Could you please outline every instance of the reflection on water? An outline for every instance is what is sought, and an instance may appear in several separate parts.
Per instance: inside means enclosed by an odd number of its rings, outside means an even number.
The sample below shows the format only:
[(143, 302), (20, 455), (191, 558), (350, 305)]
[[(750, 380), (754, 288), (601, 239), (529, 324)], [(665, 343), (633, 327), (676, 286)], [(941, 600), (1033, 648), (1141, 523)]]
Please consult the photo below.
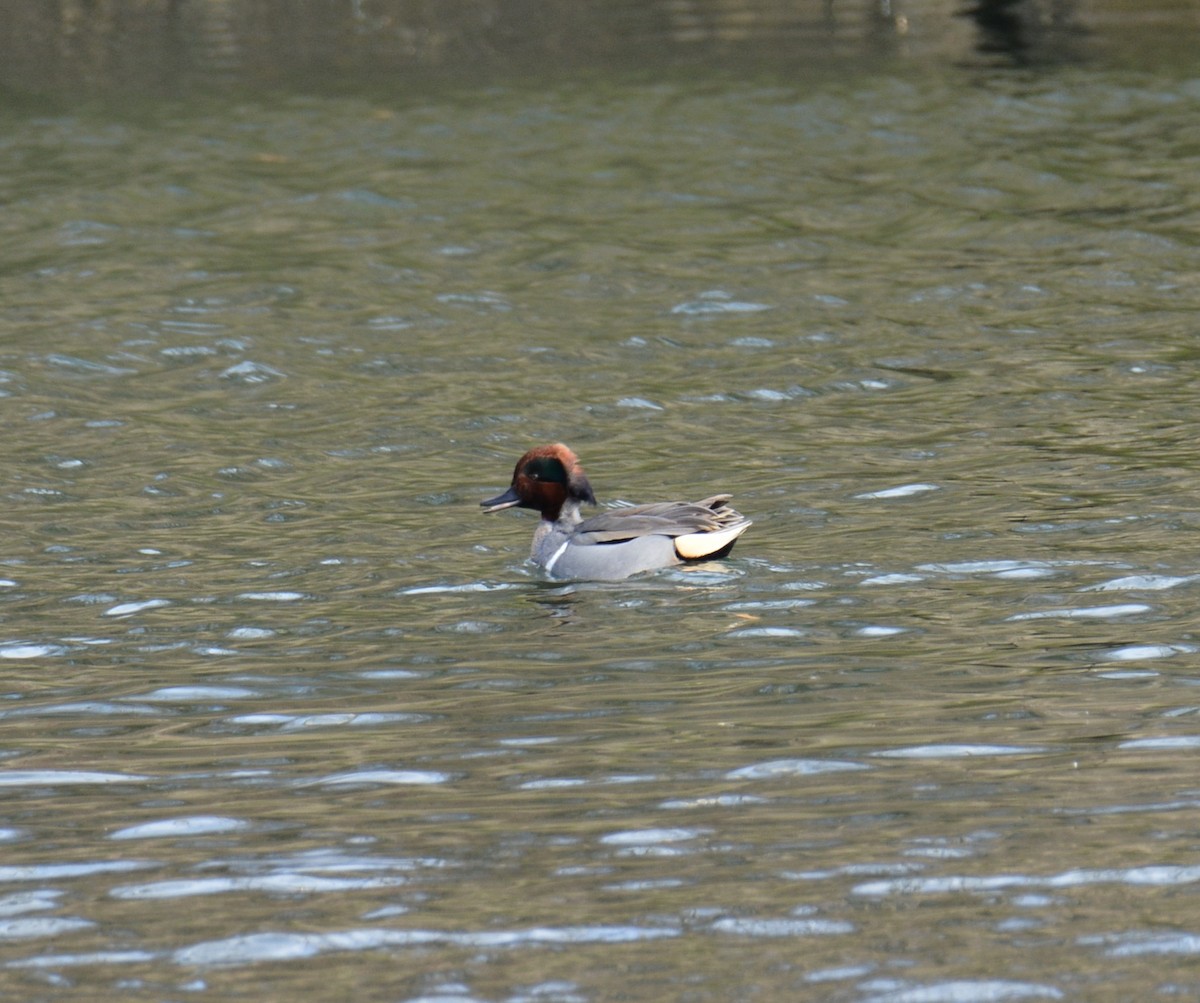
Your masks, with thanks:
[[(0, 412), (6, 451), (1, 566), (0, 985), (15, 998), (158, 999), (209, 995), (344, 1000), (350, 986), (375, 998), (493, 1000), (675, 999), (966, 1000), (1187, 996), (1195, 945), (1197, 684), (1194, 401), (1194, 81), (1078, 70), (1041, 80), (965, 73), (833, 80), (820, 87), (666, 84), (495, 90), (406, 104), (294, 99), (132, 123), (82, 115), (14, 122), (9, 131)], [(527, 563), (529, 514), (479, 515), (528, 444), (561, 438), (577, 448), (605, 505), (729, 489), (755, 524), (731, 558), (621, 583), (544, 582)]]
[(882, 62), (993, 62), (1001, 66), (1063, 65), (1089, 59), (1113, 47), (1190, 61), (1191, 13), (1166, 0), (1151, 4), (1126, 0), (980, 0), (966, 5), (948, 0), (717, 0), (627, 0), (594, 5), (544, 1), (534, 9), (520, 2), (424, 4), (379, 0), (297, 6), (286, 0), (178, 0), (156, 3), (116, 0), (105, 5), (5, 3), (6, 31), (0, 38), (0, 82), (17, 92), (87, 94), (100, 91), (186, 94), (196, 89), (287, 87), (326, 93), (404, 80), (408, 88), (427, 89), (431, 77), (462, 82), (554, 73), (575, 76), (585, 69), (708, 68), (715, 66), (808, 74), (817, 66), (878, 65)]

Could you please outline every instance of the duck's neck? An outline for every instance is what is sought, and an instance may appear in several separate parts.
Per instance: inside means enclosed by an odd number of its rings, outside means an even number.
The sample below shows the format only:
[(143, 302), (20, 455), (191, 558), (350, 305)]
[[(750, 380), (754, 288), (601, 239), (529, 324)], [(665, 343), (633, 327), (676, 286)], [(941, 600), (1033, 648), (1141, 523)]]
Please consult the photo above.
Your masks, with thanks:
[(556, 520), (548, 520), (543, 517), (543, 522), (563, 524), (567, 526), (573, 526), (583, 521), (583, 518), (580, 512), (580, 502), (573, 498), (568, 498), (563, 504), (559, 512)]
[(580, 511), (580, 503), (573, 499), (568, 499), (562, 506), (555, 519), (550, 518), (548, 513), (543, 513), (535, 529), (532, 546), (532, 553), (537, 553), (541, 544), (553, 532), (570, 534), (576, 525), (583, 521)]

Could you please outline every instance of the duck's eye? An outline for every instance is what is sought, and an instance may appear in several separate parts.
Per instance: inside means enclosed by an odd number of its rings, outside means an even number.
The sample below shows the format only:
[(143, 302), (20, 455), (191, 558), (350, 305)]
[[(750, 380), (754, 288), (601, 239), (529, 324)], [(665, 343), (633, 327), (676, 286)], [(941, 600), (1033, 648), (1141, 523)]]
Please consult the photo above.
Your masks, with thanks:
[(559, 483), (567, 483), (567, 471), (561, 460), (552, 457), (540, 457), (529, 462), (523, 471), (531, 480)]

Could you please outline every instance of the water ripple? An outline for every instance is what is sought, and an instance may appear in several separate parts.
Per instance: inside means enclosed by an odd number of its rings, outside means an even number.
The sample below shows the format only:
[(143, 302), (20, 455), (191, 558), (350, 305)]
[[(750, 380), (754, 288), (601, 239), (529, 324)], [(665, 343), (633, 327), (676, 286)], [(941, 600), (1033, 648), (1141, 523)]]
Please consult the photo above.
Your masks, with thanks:
[(754, 302), (734, 300), (729, 293), (722, 290), (709, 290), (699, 294), (697, 299), (680, 303), (671, 308), (671, 313), (678, 315), (708, 315), (757, 313), (773, 309), (771, 305)]
[(1192, 654), (1198, 650), (1196, 645), (1190, 644), (1133, 644), (1110, 650), (1097, 655), (1100, 659), (1110, 661), (1140, 661), (1149, 659), (1166, 658), (1181, 654)]
[(432, 720), (431, 716), (418, 714), (379, 712), (364, 712), (360, 713), (321, 713), (306, 715), (294, 715), (278, 713), (256, 713), (240, 715), (227, 719), (229, 724), (260, 726), (274, 726), (283, 732), (335, 727), (378, 727), (383, 725), (423, 723)]
[(95, 771), (69, 770), (32, 770), (30, 771), (0, 771), (0, 787), (125, 784), (146, 782), (153, 778), (137, 774), (124, 774)]
[(186, 703), (216, 701), (233, 701), (253, 698), (262, 695), (256, 691), (239, 686), (182, 685), (161, 688), (132, 698), (155, 702), (175, 702)]
[(854, 498), (865, 500), (901, 498), (939, 490), (939, 485), (927, 483), (909, 483), (866, 493), (856, 494)]
[(408, 879), (403, 877), (391, 877), (333, 878), (301, 873), (282, 872), (259, 876), (181, 879), (115, 887), (109, 893), (113, 898), (132, 900), (161, 899), (214, 895), (235, 892), (258, 892), (291, 896), (395, 887), (406, 883)]
[(68, 917), (34, 917), (30, 918), (0, 920), (0, 941), (7, 941), (50, 937), (91, 927), (96, 924), (88, 920)]
[(633, 830), (611, 833), (601, 837), (600, 843), (619, 846), (630, 846), (651, 845), (677, 842), (694, 839), (704, 834), (707, 830), (679, 828), (672, 829), (662, 828), (641, 830)]
[(451, 775), (435, 771), (401, 770), (379, 770), (351, 771), (330, 775), (311, 781), (304, 781), (305, 784), (315, 783), (323, 785), (376, 784), (399, 785), (432, 785), (446, 783), (451, 779)]
[(1010, 622), (1060, 618), (1073, 619), (1110, 619), (1141, 614), (1151, 611), (1152, 607), (1144, 604), (1131, 603), (1106, 606), (1052, 609), (1011, 615), (1005, 619)]
[(65, 654), (69, 650), (63, 645), (43, 643), (12, 643), (10, 644), (0, 645), (0, 658), (19, 660), (58, 656)]
[(865, 764), (834, 760), (794, 759), (784, 759), (763, 762), (735, 769), (725, 774), (725, 779), (735, 780), (750, 779), (756, 780), (769, 779), (785, 776), (802, 776), (836, 772), (866, 770), (871, 768)]
[(1121, 749), (1189, 749), (1200, 748), (1200, 735), (1181, 735), (1179, 736), (1167, 736), (1130, 740), (1119, 743), (1117, 747)]
[(861, 1003), (999, 1003), (1003, 1001), (1029, 999), (1062, 999), (1065, 995), (1059, 990), (1049, 985), (1003, 980), (956, 980), (915, 987), (902, 988), (865, 998)]
[[(1106, 948), (1104, 953), (1111, 957), (1134, 957), (1148, 955), (1200, 955), (1200, 934), (1177, 932), (1155, 933), (1131, 931), (1102, 939), (1113, 945)], [(1097, 943), (1100, 938), (1090, 937), (1081, 937), (1078, 942), (1086, 946)]]
[(170, 601), (165, 599), (150, 599), (141, 601), (133, 601), (119, 604), (105, 611), (103, 615), (110, 617), (124, 617), (148, 610), (170, 605)]
[(144, 963), (152, 961), (160, 955), (147, 951), (133, 950), (131, 951), (104, 951), (74, 954), (39, 955), (34, 957), (9, 961), (5, 966), (12, 968), (31, 968), (56, 969), (62, 967)]
[(856, 928), (852, 923), (844, 921), (803, 918), (760, 919), (756, 918), (740, 918), (728, 917), (716, 921), (711, 925), (714, 932), (756, 937), (791, 937), (817, 935), (846, 934), (855, 932)]
[(102, 861), (61, 864), (0, 865), (0, 881), (45, 881), (50, 882), (63, 879), (91, 876), (108, 873), (122, 873), (155, 867), (159, 865), (151, 861), (125, 860), (121, 861)]
[(1088, 592), (1095, 591), (1156, 591), (1169, 589), (1200, 580), (1200, 575), (1175, 576), (1143, 574), (1122, 577), (1084, 587), (1080, 591)]
[(173, 957), (178, 964), (197, 967), (236, 965), (311, 957), (331, 951), (359, 951), (379, 948), (439, 944), (473, 948), (505, 948), (540, 945), (585, 944), (617, 944), (677, 937), (679, 930), (666, 927), (630, 926), (543, 927), (513, 931), (455, 932), (412, 930), (357, 929), (326, 933), (297, 933), (263, 932), (195, 944), (175, 951)]
[(932, 744), (872, 752), (870, 755), (882, 758), (912, 758), (916, 759), (939, 758), (963, 758), (981, 756), (1006, 756), (1047, 752), (1046, 748), (1035, 746), (1011, 746), (976, 744), (951, 744)]
[(864, 883), (852, 889), (854, 895), (880, 897), (896, 894), (946, 894), (976, 891), (993, 891), (1016, 887), (1025, 888), (1061, 888), (1087, 886), (1099, 884), (1118, 884), (1134, 886), (1182, 886), (1200, 882), (1200, 866), (1159, 865), (1130, 868), (1078, 869), (1042, 878), (1026, 875), (950, 876), (902, 879)]
[(240, 831), (250, 828), (249, 823), (243, 820), (219, 816), (202, 815), (156, 821), (127, 827), (111, 833), (108, 838), (115, 840), (193, 836)]

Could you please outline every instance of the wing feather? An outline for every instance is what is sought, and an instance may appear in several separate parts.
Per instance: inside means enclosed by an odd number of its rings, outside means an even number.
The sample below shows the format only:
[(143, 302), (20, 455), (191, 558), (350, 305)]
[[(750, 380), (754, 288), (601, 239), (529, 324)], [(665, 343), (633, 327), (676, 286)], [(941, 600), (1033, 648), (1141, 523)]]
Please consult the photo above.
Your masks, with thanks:
[[(678, 539), (682, 537), (698, 537), (694, 543), (685, 545), (686, 549), (698, 551), (697, 556), (704, 556), (726, 546), (750, 525), (750, 521), (727, 504), (731, 496), (726, 494), (713, 496), (697, 503), (679, 502), (656, 503), (615, 509), (600, 513), (585, 520), (579, 525), (575, 539), (580, 544), (614, 543), (644, 536), (659, 535)], [(725, 542), (711, 541), (715, 546), (708, 547), (700, 541), (711, 535), (721, 537)], [(681, 549), (680, 554), (685, 558), (692, 556)]]

